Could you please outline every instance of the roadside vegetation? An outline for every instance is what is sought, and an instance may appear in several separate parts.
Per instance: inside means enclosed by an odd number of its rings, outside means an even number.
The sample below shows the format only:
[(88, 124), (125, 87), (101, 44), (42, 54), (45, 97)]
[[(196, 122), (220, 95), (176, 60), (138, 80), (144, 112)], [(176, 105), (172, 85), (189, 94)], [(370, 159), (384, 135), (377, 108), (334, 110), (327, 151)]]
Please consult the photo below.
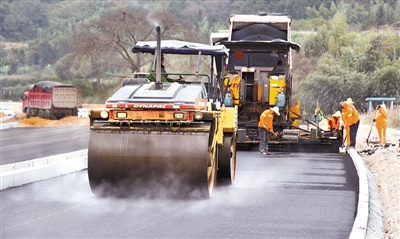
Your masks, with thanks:
[[(326, 116), (339, 110), (338, 103), (351, 97), (356, 103), (360, 112), (366, 112), (367, 106), (366, 97), (397, 97), (396, 105), (400, 104), (400, 0), (348, 1), (305, 0), (301, 1), (284, 0), (280, 1), (254, 1), (254, 5), (239, 0), (213, 1), (146, 1), (130, 2), (113, 0), (107, 1), (34, 1), (29, 5), (25, 2), (8, 0), (0, 2), (0, 58), (1, 100), (19, 101), (22, 93), (30, 84), (44, 80), (51, 80), (76, 85), (82, 89), (84, 103), (103, 103), (120, 86), (122, 78), (131, 77), (135, 71), (145, 71), (152, 60), (130, 52), (130, 48), (138, 41), (155, 40), (155, 25), (162, 26), (162, 38), (199, 42), (208, 44), (210, 33), (222, 29), (227, 29), (229, 16), (233, 14), (249, 14), (261, 11), (287, 13), (292, 17), (292, 40), (301, 45), (301, 53), (293, 53), (294, 92), (293, 101), (300, 100), (302, 111), (311, 112), (316, 108), (317, 101)], [(190, 67), (194, 62), (184, 62), (173, 57), (167, 58), (166, 69), (172, 73), (176, 66)]]

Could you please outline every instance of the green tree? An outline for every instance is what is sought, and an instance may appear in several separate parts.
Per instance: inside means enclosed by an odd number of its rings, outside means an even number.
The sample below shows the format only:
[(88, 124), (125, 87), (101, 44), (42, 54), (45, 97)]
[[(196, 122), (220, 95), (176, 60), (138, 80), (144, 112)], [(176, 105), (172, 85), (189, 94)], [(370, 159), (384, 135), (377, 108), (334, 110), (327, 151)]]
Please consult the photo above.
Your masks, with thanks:
[(4, 18), (2, 35), (12, 41), (17, 41), (21, 42), (29, 39), (27, 37), (31, 34), (26, 34), (27, 32), (24, 27), (31, 25), (31, 23), (27, 17), (20, 17), (14, 14), (9, 14)]
[(28, 59), (30, 63), (34, 65), (38, 65), (42, 67), (44, 67), (48, 64), (55, 64), (57, 61), (57, 53), (49, 43), (48, 41), (40, 40), (39, 42), (32, 44), (29, 50)]
[(24, 41), (36, 38), (37, 30), (39, 28), (46, 28), (49, 22), (48, 17), (47, 4), (39, 1), (33, 1), (28, 4), (23, 1), (14, 1), (10, 3), (11, 12), (4, 19), (2, 26), (4, 31), (2, 33), (3, 36), (15, 41)]
[(55, 72), (60, 79), (64, 81), (70, 80), (74, 79), (74, 76), (71, 70), (73, 63), (73, 57), (69, 56), (70, 55), (65, 55), (65, 56), (58, 60), (56, 64), (55, 65)]
[(0, 74), (4, 75), (8, 75), (8, 74), (10, 70), (10, 66), (8, 65), (1, 65), (0, 68)]
[(306, 7), (306, 18), (317, 18), (319, 17), (319, 13), (315, 6), (311, 6), (313, 7)]
[(386, 16), (384, 10), (384, 6), (379, 4), (378, 9), (376, 13), (376, 25), (383, 25), (387, 23), (387, 21)]
[(368, 80), (367, 75), (364, 74), (359, 72), (351, 71), (351, 70), (345, 72), (343, 84), (342, 86), (343, 96), (340, 101), (343, 101), (347, 99), (347, 98), (351, 98), (357, 103), (357, 107), (360, 112), (367, 108), (367, 104), (364, 99), (368, 96), (367, 92), (368, 88), (367, 84)]
[(342, 78), (339, 76), (329, 76), (318, 74), (312, 74), (304, 81), (300, 82), (299, 89), (299, 94), (295, 97), (300, 99), (303, 109), (307, 112), (313, 112), (317, 106), (317, 102), (323, 112), (334, 112), (338, 107), (338, 99), (344, 99), (344, 94), (342, 91), (341, 84)]
[(344, 96), (343, 86), (346, 82), (344, 76), (346, 75), (344, 70), (333, 56), (326, 52), (320, 59), (318, 63), (317, 70), (311, 73), (304, 79), (301, 82), (300, 80), (298, 94), (294, 97), (300, 99), (303, 107), (307, 112), (311, 112), (315, 109), (317, 100), (323, 112), (332, 112), (338, 105), (338, 99), (342, 99)]
[(385, 39), (383, 40), (383, 44), (385, 51), (385, 53), (390, 59), (395, 60), (397, 59), (399, 54), (398, 53), (397, 51), (400, 50), (400, 36), (396, 31), (392, 30), (389, 30), (384, 33)]
[(396, 0), (396, 4), (391, 5), (396, 7), (395, 8), (393, 18), (394, 22), (398, 23), (399, 21), (400, 23), (400, 1), (398, 0)]
[(5, 69), (7, 68), (7, 74), (14, 74), (16, 73), (18, 68), (21, 64), (22, 61), (23, 63), (23, 58), (19, 57), (22, 55), (20, 53), (24, 51), (22, 50), (6, 50), (2, 47), (0, 50), (0, 65), (8, 67), (4, 68)]
[(330, 10), (326, 7), (324, 3), (320, 6), (319, 11), (319, 16), (324, 19), (331, 19), (332, 17), (336, 12), (332, 13), (331, 10)]
[(347, 19), (347, 23), (350, 25), (355, 26), (359, 26), (360, 29), (365, 29), (367, 26), (369, 14), (368, 15), (368, 10), (365, 9), (365, 7), (357, 2), (352, 2), (354, 3), (347, 4), (346, 13)]
[(336, 13), (332, 20), (331, 21), (330, 30), (331, 28), (330, 35), (330, 36), (328, 40), (328, 44), (329, 52), (332, 54), (337, 56), (340, 52), (339, 51), (343, 44), (342, 41), (342, 36), (347, 32), (348, 26), (346, 22), (347, 19), (345, 14), (344, 11), (339, 11), (341, 12)]
[(1, 1), (0, 4), (0, 32), (4, 32), (4, 26), (3, 28), (5, 17), (10, 14), (10, 6), (8, 2), (6, 1)]
[(389, 65), (380, 69), (373, 73), (372, 78), (372, 84), (373, 88), (372, 95), (370, 96), (383, 97), (394, 97), (399, 95), (400, 83), (400, 72), (399, 68), (391, 65)]
[(323, 45), (323, 41), (320, 40), (323, 38), (322, 34), (316, 33), (312, 33), (307, 36), (306, 36), (305, 40), (302, 45), (304, 54), (306, 57), (318, 57), (320, 56), (324, 53), (325, 49)]
[(363, 62), (361, 62), (363, 71), (367, 72), (365, 73), (370, 73), (375, 71), (380, 65), (381, 59), (381, 54), (383, 47), (383, 40), (382, 36), (378, 35), (370, 42), (370, 43), (366, 45), (365, 54), (365, 58)]

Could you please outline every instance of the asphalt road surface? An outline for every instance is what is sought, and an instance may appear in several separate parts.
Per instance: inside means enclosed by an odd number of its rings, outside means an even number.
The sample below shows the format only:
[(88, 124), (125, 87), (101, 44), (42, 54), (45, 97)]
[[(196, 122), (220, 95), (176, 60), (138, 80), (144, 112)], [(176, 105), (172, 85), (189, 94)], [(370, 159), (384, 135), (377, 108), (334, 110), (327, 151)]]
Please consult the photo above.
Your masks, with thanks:
[(87, 126), (59, 126), (55, 127), (21, 127), (4, 130), (0, 130), (1, 137), (0, 138), (1, 152), (0, 165), (8, 164), (50, 156), (85, 149), (88, 147), (90, 128)]
[(335, 238), (348, 238), (351, 230), (356, 212), (358, 189), (358, 179), (350, 156), (341, 157), (337, 154), (276, 153), (264, 157), (257, 152), (239, 151), (238, 156), (237, 173), (234, 185), (217, 188), (212, 199), (202, 200), (182, 200), (163, 198), (162, 189), (156, 189), (160, 196), (153, 198), (125, 198), (97, 197), (92, 194), (88, 183), (87, 170), (1, 191), (1, 230), (0, 238), (286, 238)]

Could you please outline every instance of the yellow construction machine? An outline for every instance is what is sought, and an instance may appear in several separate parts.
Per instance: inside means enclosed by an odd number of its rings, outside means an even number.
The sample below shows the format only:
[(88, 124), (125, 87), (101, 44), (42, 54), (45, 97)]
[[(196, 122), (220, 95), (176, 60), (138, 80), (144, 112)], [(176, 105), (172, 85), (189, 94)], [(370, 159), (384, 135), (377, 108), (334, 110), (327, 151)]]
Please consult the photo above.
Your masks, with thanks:
[(225, 45), (229, 50), (229, 56), (225, 73), (223, 92), (225, 105), (238, 106), (238, 121), (237, 144), (243, 146), (249, 146), (259, 143), (258, 125), (259, 117), (264, 110), (275, 106), (279, 107), (280, 115), (274, 118), (274, 128), (275, 134), (271, 135), (269, 144), (272, 151), (320, 151), (328, 151), (337, 152), (339, 145), (338, 139), (333, 139), (329, 133), (323, 132), (317, 123), (315, 128), (309, 131), (299, 127), (301, 117), (300, 110), (300, 102), (292, 102), (292, 50), (299, 51), (301, 46), (291, 41), (291, 19), (288, 15), (278, 14), (259, 13), (247, 15), (234, 14), (230, 18), (230, 25), (229, 30), (223, 30), (211, 34), (211, 45)]
[[(145, 77), (148, 73), (136, 73), (133, 78), (125, 79), (121, 88), (105, 102), (105, 110), (90, 110), (90, 135), (88, 151), (88, 174), (91, 190), (100, 195), (111, 193), (137, 195), (141, 196), (159, 192), (160, 187), (168, 189), (167, 196), (190, 197), (211, 197), (217, 183), (230, 184), (234, 182), (236, 167), (236, 150), (237, 106), (221, 106), (221, 95), (222, 75), (228, 50), (223, 46), (213, 46), (197, 43), (172, 40), (160, 40), (159, 27), (157, 27), (157, 41), (138, 42), (132, 49), (133, 53), (144, 54), (148, 53), (153, 54), (156, 65), (156, 82), (149, 82)], [(161, 54), (194, 55), (198, 57), (196, 68), (192, 73), (168, 73), (168, 77), (176, 76), (179, 80), (166, 83), (161, 81)], [(210, 73), (199, 73), (200, 57), (208, 57), (210, 61)]]

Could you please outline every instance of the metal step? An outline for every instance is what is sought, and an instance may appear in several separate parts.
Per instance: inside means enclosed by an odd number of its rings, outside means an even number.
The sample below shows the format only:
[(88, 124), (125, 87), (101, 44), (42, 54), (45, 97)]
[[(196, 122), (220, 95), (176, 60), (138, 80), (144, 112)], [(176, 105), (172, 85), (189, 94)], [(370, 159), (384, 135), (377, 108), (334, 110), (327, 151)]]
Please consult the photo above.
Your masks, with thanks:
[(298, 129), (284, 129), (283, 132), (281, 140), (285, 141), (298, 142), (300, 137), (300, 130)]

